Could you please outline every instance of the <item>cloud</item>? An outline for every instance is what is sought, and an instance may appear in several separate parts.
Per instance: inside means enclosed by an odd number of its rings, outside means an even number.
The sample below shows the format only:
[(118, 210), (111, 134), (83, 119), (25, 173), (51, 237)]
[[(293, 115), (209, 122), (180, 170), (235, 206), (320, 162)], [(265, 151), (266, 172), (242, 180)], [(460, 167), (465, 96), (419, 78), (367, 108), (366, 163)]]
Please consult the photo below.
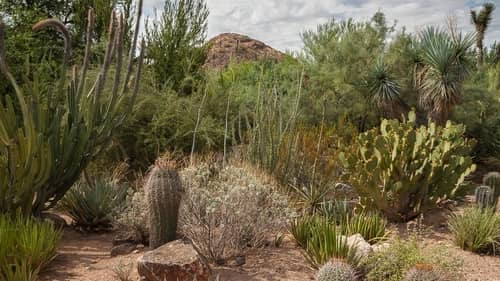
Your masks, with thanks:
[[(477, 8), (484, 2), (480, 0), (332, 0), (206, 0), (210, 11), (208, 30), (209, 38), (223, 32), (234, 32), (248, 35), (281, 50), (300, 50), (302, 43), (299, 35), (306, 30), (315, 28), (319, 24), (324, 23), (332, 18), (341, 19), (353, 18), (359, 20), (368, 20), (376, 12), (380, 10), (386, 14), (388, 22), (397, 21), (397, 28), (404, 26), (411, 32), (428, 25), (444, 25), (446, 17), (452, 15), (456, 17), (458, 27), (465, 31), (473, 31), (473, 27), (470, 23), (469, 13), (471, 8)], [(496, 0), (497, 8), (493, 17), (493, 21), (486, 35), (486, 43), (489, 44), (496, 40), (500, 41), (500, 0)], [(152, 16), (154, 7), (161, 11), (164, 0), (145, 0), (145, 16)]]

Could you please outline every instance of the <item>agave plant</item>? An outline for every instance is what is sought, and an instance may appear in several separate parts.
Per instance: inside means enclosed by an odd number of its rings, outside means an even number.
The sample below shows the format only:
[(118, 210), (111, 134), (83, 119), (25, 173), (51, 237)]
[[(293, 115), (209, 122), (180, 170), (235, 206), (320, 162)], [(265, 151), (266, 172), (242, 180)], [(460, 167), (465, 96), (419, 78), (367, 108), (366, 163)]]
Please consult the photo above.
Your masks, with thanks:
[[(35, 32), (49, 27), (56, 29), (64, 37), (64, 54), (61, 65), (59, 80), (45, 97), (35, 85), (26, 91), (20, 88), (7, 67), (4, 45), (4, 25), (0, 22), (0, 69), (15, 90), (15, 98), (7, 97), (5, 101), (0, 103), (0, 109), (5, 113), (0, 116), (0, 213), (13, 213), (19, 209), (26, 214), (31, 212), (38, 214), (45, 209), (55, 205), (78, 179), (82, 170), (110, 143), (113, 132), (127, 117), (134, 103), (138, 93), (144, 50), (144, 41), (139, 55), (134, 82), (131, 84), (133, 65), (136, 60), (136, 49), (142, 4), (142, 0), (139, 0), (135, 29), (128, 57), (128, 61), (124, 61), (124, 36), (125, 30), (124, 17), (113, 12), (108, 31), (108, 41), (103, 64), (96, 80), (90, 84), (88, 80), (88, 72), (90, 61), (94, 18), (93, 11), (89, 9), (85, 51), (82, 68), (73, 67), (71, 77), (67, 75), (71, 52), (71, 42), (70, 33), (62, 23), (55, 19), (43, 20), (33, 26)], [(108, 93), (104, 91), (107, 81), (113, 89)], [(32, 84), (43, 84), (50, 85), (50, 81), (38, 81)], [(109, 80), (111, 67), (116, 71)], [(58, 100), (62, 98), (64, 102)]]
[(112, 227), (113, 215), (125, 201), (127, 193), (127, 188), (118, 184), (110, 179), (99, 179), (91, 184), (84, 182), (77, 182), (65, 195), (58, 205), (59, 209), (67, 214), (73, 221), (76, 226), (86, 229), (107, 228)]

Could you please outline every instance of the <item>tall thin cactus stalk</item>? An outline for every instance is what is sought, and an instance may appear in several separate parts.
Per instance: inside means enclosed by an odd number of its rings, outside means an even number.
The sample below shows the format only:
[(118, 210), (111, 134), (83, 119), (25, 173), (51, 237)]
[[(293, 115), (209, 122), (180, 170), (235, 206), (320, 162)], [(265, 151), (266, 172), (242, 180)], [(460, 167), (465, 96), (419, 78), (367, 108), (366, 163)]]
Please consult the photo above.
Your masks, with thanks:
[[(136, 49), (142, 5), (142, 0), (138, 0), (135, 30), (126, 66), (124, 79), (122, 79), (125, 25), (122, 14), (112, 13), (108, 33), (108, 41), (103, 62), (97, 79), (88, 87), (88, 71), (90, 64), (94, 18), (93, 10), (89, 10), (85, 52), (81, 71), (76, 66), (72, 67), (71, 76), (67, 75), (69, 69), (68, 65), (71, 55), (71, 40), (70, 33), (62, 23), (55, 19), (42, 20), (33, 26), (34, 31), (50, 28), (56, 29), (64, 39), (64, 50), (59, 81), (46, 98), (41, 98), (41, 92), (34, 89), (26, 95), (10, 72), (6, 62), (4, 25), (0, 23), (0, 69), (15, 90), (15, 101), (9, 96), (0, 104), (0, 191), (0, 213), (9, 213), (20, 209), (25, 213), (33, 212), (35, 215), (55, 205), (79, 177), (87, 165), (110, 143), (113, 131), (121, 125), (131, 110), (138, 93), (144, 53), (144, 41), (141, 45), (140, 54), (136, 59)], [(133, 84), (129, 86), (132, 79), (133, 65), (137, 59), (137, 65)], [(113, 86), (110, 94), (104, 90), (107, 82)], [(114, 76), (108, 77), (110, 68), (115, 68)], [(59, 102), (62, 97), (65, 102)]]

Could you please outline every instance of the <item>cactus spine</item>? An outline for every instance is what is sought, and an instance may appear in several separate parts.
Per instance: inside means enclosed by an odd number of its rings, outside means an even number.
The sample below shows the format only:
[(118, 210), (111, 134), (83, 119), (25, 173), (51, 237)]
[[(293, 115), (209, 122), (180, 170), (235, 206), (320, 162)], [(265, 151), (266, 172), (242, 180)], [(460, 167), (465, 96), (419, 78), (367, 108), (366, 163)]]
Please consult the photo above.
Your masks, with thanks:
[(496, 207), (498, 201), (500, 196), (500, 173), (498, 172), (488, 172), (483, 178), (483, 185), (489, 186), (492, 190), (493, 194), (493, 207)]
[(434, 270), (433, 270), (431, 266), (424, 265), (420, 266), (417, 265), (409, 270), (406, 275), (404, 281), (439, 281), (441, 280), (438, 273)]
[(494, 206), (494, 197), (493, 199), (494, 194), (492, 189), (488, 186), (484, 185), (477, 187), (475, 191), (475, 195), (476, 203), (480, 209), (490, 208)]
[(332, 260), (321, 267), (318, 272), (315, 281), (354, 281), (358, 280), (357, 275), (355, 271), (352, 266), (345, 262), (336, 260)]
[(145, 188), (149, 210), (149, 229), (150, 233), (149, 240), (150, 248), (154, 249), (166, 243), (176, 239), (176, 235), (180, 203), (182, 198), (183, 190), (182, 184), (178, 172), (170, 166), (164, 166), (159, 164), (155, 164), (148, 177)]

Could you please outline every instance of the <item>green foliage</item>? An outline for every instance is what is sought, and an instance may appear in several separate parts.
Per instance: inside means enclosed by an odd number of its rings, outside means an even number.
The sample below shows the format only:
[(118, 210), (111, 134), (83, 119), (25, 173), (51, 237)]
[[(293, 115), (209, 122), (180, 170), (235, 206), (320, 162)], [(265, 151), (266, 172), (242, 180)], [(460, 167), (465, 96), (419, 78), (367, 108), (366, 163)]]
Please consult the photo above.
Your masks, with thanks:
[(471, 137), (477, 140), (477, 144), (474, 149), (473, 154), (479, 158), (483, 158), (493, 157), (500, 158), (500, 113), (498, 109), (500, 106), (500, 91), (496, 90), (487, 90), (486, 82), (479, 80), (480, 81), (468, 82), (464, 89), (463, 98), (461, 104), (457, 106), (452, 117), (453, 121), (466, 125), (466, 135)]
[(318, 209), (320, 215), (337, 224), (338, 225), (346, 225), (346, 220), (350, 220), (354, 215), (354, 211), (347, 200), (339, 200), (335, 199), (333, 200), (325, 201), (321, 203)]
[(182, 197), (184, 190), (178, 172), (172, 167), (168, 165), (156, 164), (151, 171), (145, 185), (146, 198), (149, 210), (149, 246), (154, 249), (168, 242), (175, 240), (177, 235), (177, 227), (179, 215), (179, 210)]
[(58, 208), (69, 216), (73, 221), (76, 226), (85, 229), (104, 229), (112, 227), (114, 213), (121, 207), (125, 200), (127, 192), (126, 186), (122, 186), (112, 179), (102, 179), (100, 178), (95, 181), (90, 183), (81, 181), (76, 183), (65, 195), (58, 204)]
[(469, 155), (471, 148), (471, 142), (463, 138), (464, 127), (447, 123), (446, 127), (437, 127), (434, 123), (430, 123), (428, 127), (415, 128), (415, 113), (410, 113), (408, 121), (400, 122), (396, 120), (383, 120), (380, 127), (361, 134), (349, 150), (342, 154), (343, 161), (349, 181), (367, 205), (372, 206), (383, 213), (391, 221), (407, 221), (417, 216), (421, 213), (433, 207), (443, 199), (453, 197), (459, 192), (466, 176), (470, 174), (475, 168)]
[(436, 270), (440, 272), (441, 277), (446, 278), (445, 280), (463, 280), (461, 275), (456, 271), (461, 265), (461, 260), (450, 254), (446, 247), (422, 247), (413, 237), (409, 240), (397, 240), (392, 242), (389, 247), (383, 249), (372, 254), (364, 261), (364, 267), (366, 272), (365, 281), (405, 281), (406, 273), (413, 267), (425, 264), (430, 264)]
[(12, 281), (33, 281), (37, 280), (39, 271), (49, 263), (53, 259), (56, 254), (56, 246), (61, 237), (61, 232), (55, 229), (53, 225), (48, 223), (36, 221), (30, 218), (24, 218), (18, 215), (13, 218), (8, 217), (4, 215), (0, 215), (0, 279)]
[(490, 209), (469, 208), (463, 211), (463, 213), (451, 215), (449, 219), (449, 228), (453, 236), (454, 243), (461, 248), (470, 251), (482, 253), (493, 253), (494, 255), (500, 244), (500, 216), (495, 214), (494, 210)]
[(333, 20), (327, 23), (319, 25), (316, 30), (305, 31), (302, 35), (304, 46), (304, 55), (302, 59), (307, 67), (308, 81), (311, 94), (305, 97), (307, 104), (307, 115), (312, 111), (321, 112), (323, 97), (314, 93), (321, 93), (328, 102), (325, 114), (325, 120), (337, 120), (347, 115), (357, 126), (362, 131), (376, 124), (374, 113), (371, 109), (370, 99), (365, 81), (369, 75), (370, 70), (369, 66), (374, 65), (377, 59), (375, 55), (383, 52), (386, 32), (380, 32), (380, 25), (384, 22), (358, 22), (350, 19), (345, 21), (337, 21)]
[(475, 190), (475, 200), (477, 205), (479, 209), (492, 208), (496, 207), (496, 203), (493, 190), (490, 186), (482, 185), (483, 186), (478, 186)]
[(388, 234), (387, 227), (387, 221), (377, 213), (363, 212), (350, 217), (346, 221), (346, 229), (345, 231), (346, 235), (351, 235), (359, 233), (367, 241), (372, 244), (377, 242), (386, 238)]
[(348, 245), (346, 237), (341, 235), (342, 233), (342, 227), (336, 225), (325, 218), (317, 216), (304, 216), (295, 220), (291, 225), (290, 231), (299, 245), (303, 247), (306, 253), (306, 257), (313, 266), (318, 267), (324, 264), (333, 258), (342, 259), (354, 266), (358, 266), (360, 262), (360, 257), (356, 254), (357, 249)]
[[(39, 22), (32, 28), (36, 31), (50, 27), (58, 30), (64, 37), (64, 51), (59, 77), (56, 82), (33, 79), (28, 90), (21, 89), (9, 70), (6, 63), (3, 25), (0, 23), (0, 69), (15, 90), (16, 100), (7, 95), (2, 107), (7, 108), (6, 114), (0, 115), (0, 193), (2, 202), (0, 211), (13, 213), (20, 209), (25, 215), (31, 212), (38, 214), (45, 209), (56, 204), (79, 177), (82, 170), (110, 143), (113, 131), (119, 126), (127, 116), (138, 92), (144, 47), (141, 49), (134, 84), (129, 88), (135, 57), (135, 48), (131, 48), (125, 72), (125, 78), (121, 80), (124, 46), (123, 42), (124, 30), (124, 22), (122, 17), (112, 17), (104, 62), (99, 75), (92, 87), (88, 87), (88, 74), (92, 27), (94, 17), (90, 10), (87, 37), (86, 54), (81, 72), (75, 67), (69, 80), (67, 70), (71, 49), (69, 32), (62, 22), (50, 19)], [(116, 62), (115, 75), (112, 79), (107, 79), (112, 61)], [(106, 82), (113, 84), (110, 95), (102, 94)], [(127, 109), (122, 111), (118, 110), (122, 104), (128, 104)], [(137, 33), (131, 46), (137, 46)], [(42, 86), (50, 85), (45, 95)], [(14, 105), (19, 105), (19, 112)], [(138, 16), (142, 12), (139, 7)]]
[(175, 0), (171, 1), (166, 1), (163, 11), (159, 19), (153, 20), (151, 24), (146, 24), (145, 38), (147, 42), (148, 50), (147, 58), (151, 60), (150, 66), (153, 70), (156, 84), (162, 87), (169, 86), (176, 90), (184, 88), (183, 81), (188, 77), (196, 74), (200, 67), (204, 62), (206, 55), (206, 49), (203, 45), (206, 37), (208, 10), (204, 0)]
[(357, 278), (356, 271), (351, 267), (353, 266), (341, 261), (335, 260), (327, 263), (322, 266), (317, 273), (315, 281), (354, 281), (358, 280)]

